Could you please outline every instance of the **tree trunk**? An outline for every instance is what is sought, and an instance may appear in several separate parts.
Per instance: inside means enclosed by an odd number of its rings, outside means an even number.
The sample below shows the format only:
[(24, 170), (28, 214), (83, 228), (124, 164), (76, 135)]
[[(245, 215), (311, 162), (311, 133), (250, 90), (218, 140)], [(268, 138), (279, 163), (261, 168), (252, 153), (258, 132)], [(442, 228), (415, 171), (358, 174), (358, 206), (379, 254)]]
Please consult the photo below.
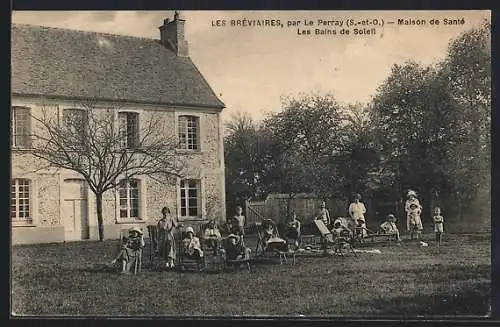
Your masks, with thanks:
[(102, 241), (104, 240), (104, 227), (103, 223), (102, 204), (102, 195), (103, 194), (100, 193), (96, 194), (96, 204), (97, 214), (98, 226), (99, 236), (99, 240)]

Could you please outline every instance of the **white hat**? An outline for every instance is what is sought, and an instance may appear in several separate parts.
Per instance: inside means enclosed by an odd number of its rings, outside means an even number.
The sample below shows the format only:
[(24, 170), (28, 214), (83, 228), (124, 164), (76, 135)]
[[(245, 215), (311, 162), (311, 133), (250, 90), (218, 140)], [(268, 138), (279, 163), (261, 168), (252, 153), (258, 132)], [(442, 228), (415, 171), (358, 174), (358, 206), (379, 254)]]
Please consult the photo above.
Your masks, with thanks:
[(142, 235), (144, 233), (137, 227), (133, 227), (128, 231), (131, 232), (136, 232)]
[(230, 236), (229, 234), (227, 238), (229, 238), (227, 239), (233, 238), (237, 240), (238, 241), (239, 240), (239, 236), (235, 234), (230, 234)]
[(187, 233), (191, 232), (191, 233), (195, 234), (194, 231), (194, 229), (190, 226), (186, 228), (185, 232)]
[(407, 194), (407, 197), (413, 196), (417, 197), (417, 193), (415, 191), (411, 190), (409, 190)]

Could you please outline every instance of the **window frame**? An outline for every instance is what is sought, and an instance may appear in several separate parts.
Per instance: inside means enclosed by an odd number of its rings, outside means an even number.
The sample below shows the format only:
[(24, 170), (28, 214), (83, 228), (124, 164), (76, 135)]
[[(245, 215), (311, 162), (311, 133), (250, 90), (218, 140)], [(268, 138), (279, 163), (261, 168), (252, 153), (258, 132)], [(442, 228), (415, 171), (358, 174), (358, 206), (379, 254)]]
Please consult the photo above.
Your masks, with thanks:
[[(177, 136), (178, 142), (177, 146), (178, 150), (189, 152), (201, 152), (202, 148), (201, 141), (201, 128), (200, 124), (201, 120), (199, 116), (192, 114), (182, 113), (177, 116)], [(193, 135), (190, 125), (189, 127), (190, 120), (195, 121), (195, 139), (194, 143), (190, 142), (193, 138), (189, 139), (189, 135)], [(190, 144), (195, 145), (195, 148), (190, 148)]]
[[(139, 222), (144, 221), (143, 202), (142, 204), (143, 196), (142, 188), (141, 186), (143, 181), (139, 179), (135, 178), (123, 178), (119, 180), (117, 190), (117, 222)], [(125, 211), (126, 209), (126, 216), (122, 218), (122, 207), (121, 203), (124, 199), (126, 202)], [(133, 189), (137, 191), (137, 197), (132, 197), (132, 193)], [(131, 214), (134, 208), (137, 212), (137, 216), (132, 216)], [(136, 182), (136, 187), (131, 187), (130, 182)], [(137, 206), (135, 209), (132, 202), (136, 199)], [(122, 190), (125, 189), (126, 197), (122, 197)], [(125, 182), (125, 188), (121, 187), (123, 182)]]
[[(35, 207), (33, 199), (33, 190), (34, 184), (32, 180), (28, 178), (11, 178), (11, 190), (10, 195), (11, 205), (10, 203), (11, 210), (10, 219), (12, 225), (16, 226), (29, 225), (29, 226), (34, 225), (34, 211)], [(27, 200), (28, 213), (28, 217), (21, 218), (19, 214), (20, 212), (20, 199)], [(20, 198), (20, 182), (26, 182), (25, 186), (28, 188), (27, 197)], [(12, 203), (13, 199), (15, 202), (15, 209), (16, 213), (14, 218), (12, 215)], [(12, 188), (14, 185), (15, 191), (13, 195)]]
[[(11, 108), (11, 112), (10, 127), (11, 137), (10, 144), (12, 148), (17, 149), (28, 149), (32, 148), (32, 130), (31, 107), (19, 105), (12, 105)], [(18, 115), (21, 111), (25, 111), (26, 115), (24, 122), (25, 125), (23, 126), (22, 130), (24, 130), (25, 134), (17, 134), (17, 128), (19, 125)], [(18, 138), (24, 141), (18, 143)]]
[[(140, 120), (139, 113), (134, 111), (119, 111), (117, 114), (118, 131), (120, 140), (120, 148), (127, 150), (134, 150), (139, 148), (140, 140)], [(133, 128), (130, 128), (130, 117), (134, 117), (135, 119), (133, 124)], [(122, 120), (125, 116), (124, 122), (125, 122), (124, 126), (122, 125), (123, 121)], [(131, 129), (135, 132), (132, 134), (129, 130)], [(122, 128), (125, 127), (125, 130)]]
[[(179, 202), (178, 211), (179, 219), (183, 221), (192, 220), (203, 220), (205, 215), (203, 205), (204, 205), (203, 196), (203, 190), (202, 179), (194, 178), (185, 178), (183, 179), (179, 179), (178, 188), (178, 204)], [(189, 211), (189, 202), (190, 198), (189, 194), (189, 190), (192, 190), (189, 185), (190, 182), (195, 182), (196, 184), (195, 188), (196, 192), (196, 204), (197, 215), (188, 215)], [(183, 206), (186, 210), (186, 214), (182, 216)], [(185, 195), (189, 196), (182, 196), (183, 190)]]

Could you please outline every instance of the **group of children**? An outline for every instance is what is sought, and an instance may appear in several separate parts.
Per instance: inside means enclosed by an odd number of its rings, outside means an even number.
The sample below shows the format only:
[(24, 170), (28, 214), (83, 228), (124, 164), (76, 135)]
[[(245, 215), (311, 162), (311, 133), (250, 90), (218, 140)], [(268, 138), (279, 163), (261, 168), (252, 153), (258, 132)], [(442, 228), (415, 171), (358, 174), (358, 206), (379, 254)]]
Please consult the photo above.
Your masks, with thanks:
[[(204, 227), (202, 239), (208, 248), (212, 248), (215, 255), (219, 255), (225, 260), (249, 260), (251, 251), (244, 243), (244, 229), (245, 219), (242, 208), (238, 205), (235, 216), (227, 221), (225, 228), (229, 235), (224, 239), (215, 220), (210, 220)], [(367, 235), (365, 214), (367, 210), (361, 199), (361, 194), (354, 194), (354, 200), (348, 208), (349, 218), (336, 218), (332, 225), (325, 202), (321, 202), (319, 210), (315, 218), (323, 221), (326, 226), (332, 227), (332, 233), (337, 237), (342, 237), (353, 232), (358, 233), (363, 237)], [(280, 237), (276, 226), (272, 220), (265, 220), (262, 225), (263, 233), (262, 237), (264, 250), (271, 248), (282, 251), (298, 249), (301, 232), (301, 223), (298, 219), (296, 213), (292, 212), (286, 226), (286, 240)], [(159, 231), (155, 250), (156, 254), (166, 259), (166, 268), (175, 268), (176, 253), (174, 231), (182, 226), (171, 216), (169, 208), (165, 207), (162, 210), (162, 216), (157, 225)], [(122, 245), (118, 254), (112, 262), (114, 264), (120, 261), (123, 273), (129, 272), (136, 258), (139, 249), (145, 246), (143, 232), (137, 228), (132, 228), (129, 232), (129, 237), (122, 240)], [(410, 190), (407, 194), (407, 200), (405, 204), (405, 210), (407, 214), (407, 229), (411, 238), (420, 239), (423, 228), (421, 217), (422, 207), (415, 191)], [(189, 226), (185, 230), (185, 237), (182, 241), (183, 255), (196, 259), (202, 259), (204, 254), (200, 240), (196, 235), (193, 228)], [(401, 240), (400, 233), (396, 223), (397, 219), (393, 214), (389, 214), (384, 222), (380, 226), (380, 230), (389, 235), (394, 235), (399, 243)], [(440, 247), (444, 230), (444, 220), (439, 207), (435, 207), (433, 216), (434, 228), (437, 245)]]
[[(354, 194), (353, 201), (348, 207), (349, 218), (337, 218), (331, 225), (330, 215), (326, 207), (325, 202), (321, 202), (319, 210), (314, 219), (322, 220), (326, 226), (333, 227), (331, 231), (335, 236), (339, 236), (343, 232), (352, 233), (361, 238), (366, 237), (368, 233), (365, 216), (367, 210), (361, 199), (361, 194)], [(422, 207), (418, 199), (415, 191), (409, 190), (407, 194), (407, 199), (405, 205), (405, 210), (407, 214), (407, 229), (412, 239), (420, 240), (423, 229), (421, 217)], [(400, 233), (396, 223), (397, 220), (394, 214), (389, 214), (384, 222), (380, 226), (380, 230), (385, 234), (394, 235), (399, 243), (401, 240)], [(434, 207), (433, 219), (437, 245), (441, 246), (444, 220), (439, 207)]]
[[(236, 260), (246, 260), (250, 258), (250, 249), (244, 245), (244, 217), (242, 214), (242, 207), (236, 208), (236, 215), (228, 221), (227, 228), (230, 234), (225, 238), (222, 237), (221, 232), (215, 220), (211, 220), (205, 225), (201, 240), (197, 237), (193, 227), (187, 226), (184, 230), (184, 236), (181, 243), (181, 249), (182, 255), (192, 259), (199, 260), (204, 257), (202, 242), (209, 248), (213, 249), (215, 255), (220, 255), (223, 260), (235, 261)], [(157, 231), (156, 246), (154, 250), (155, 255), (165, 259), (165, 268), (175, 268), (176, 254), (175, 230), (185, 227), (176, 220), (170, 213), (169, 208), (165, 207), (161, 209), (162, 217), (157, 224)], [(122, 273), (129, 273), (139, 253), (139, 250), (145, 246), (143, 231), (136, 227), (129, 230), (129, 236), (122, 239), (120, 250), (116, 257), (112, 260), (112, 264), (120, 263)]]

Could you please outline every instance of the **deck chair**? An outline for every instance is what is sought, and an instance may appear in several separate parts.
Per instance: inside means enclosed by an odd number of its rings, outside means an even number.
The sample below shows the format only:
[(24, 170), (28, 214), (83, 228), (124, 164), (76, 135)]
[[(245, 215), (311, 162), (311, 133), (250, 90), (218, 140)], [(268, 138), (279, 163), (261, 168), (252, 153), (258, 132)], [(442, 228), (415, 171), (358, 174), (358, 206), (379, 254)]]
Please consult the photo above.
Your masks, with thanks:
[(285, 241), (282, 248), (270, 247), (266, 247), (266, 241), (264, 235), (266, 226), (270, 225), (274, 228), (271, 237), (276, 238), (280, 238), (277, 226), (271, 219), (264, 219), (260, 224), (256, 222), (256, 227), (258, 239), (255, 252), (256, 256), (263, 257), (267, 255), (278, 255), (280, 260), (280, 264), (287, 263), (288, 261), (287, 256), (291, 255), (293, 260), (292, 259), (292, 264), (295, 264), (296, 260), (295, 251), (288, 251), (288, 245)]
[[(182, 230), (177, 233), (178, 237), (176, 242), (177, 244), (177, 266), (181, 271), (188, 270), (194, 270), (200, 272), (204, 270), (205, 266), (205, 256), (206, 254), (204, 250), (204, 256), (198, 259), (187, 256), (184, 252), (184, 246), (183, 241), (186, 236), (186, 232)], [(200, 243), (202, 243), (202, 238), (199, 229), (195, 229), (195, 235), (200, 239)]]
[[(135, 251), (135, 258), (133, 266), (133, 273), (136, 274), (142, 270), (142, 262), (143, 248), (139, 246), (139, 249)], [(121, 229), (120, 232), (119, 241), (119, 245), (120, 249), (124, 244), (124, 240), (128, 237), (129, 233), (129, 229)]]
[(335, 238), (331, 231), (328, 229), (323, 221), (315, 219), (314, 222), (320, 233), (324, 243), (325, 248), (327, 249), (329, 245), (333, 248), (334, 252), (341, 256), (345, 256), (342, 250), (346, 246), (356, 257), (357, 255), (352, 246), (351, 241), (349, 236), (339, 237)]
[[(242, 266), (246, 267), (248, 272), (249, 272), (250, 274), (251, 270), (250, 258), (234, 259), (232, 259), (226, 258), (225, 263), (225, 267), (231, 269), (237, 269), (237, 268)], [(227, 244), (229, 241), (229, 237), (225, 237), (222, 242), (222, 246), (223, 248), (227, 248)], [(243, 242), (243, 245), (241, 244), (239, 245), (245, 246)]]
[[(371, 243), (376, 242), (376, 240), (378, 240), (382, 239), (386, 241), (390, 244), (392, 241), (396, 241), (398, 239), (397, 238), (396, 234), (391, 234), (387, 233), (381, 228), (380, 228), (376, 231), (369, 229), (365, 227), (356, 227), (357, 231), (355, 241), (360, 244), (364, 244), (366, 240), (370, 240)], [(366, 235), (362, 237), (362, 230), (366, 230)]]
[(160, 232), (157, 225), (148, 225), (147, 228), (149, 236), (148, 249), (149, 247), (149, 256), (150, 262), (152, 267), (157, 267), (161, 264), (159, 262), (164, 263), (163, 261), (165, 257), (164, 253), (162, 253), (158, 252), (158, 248), (159, 244), (158, 243), (160, 240)]
[[(217, 246), (214, 246), (214, 242), (213, 240), (209, 238), (205, 238), (205, 232), (209, 227), (209, 223), (207, 223), (202, 225), (200, 232), (200, 241), (202, 244), (202, 248), (208, 252), (210, 252), (216, 254), (216, 256), (220, 249), (222, 244), (219, 243)], [(222, 231), (217, 224), (215, 227), (219, 232), (222, 236)]]

